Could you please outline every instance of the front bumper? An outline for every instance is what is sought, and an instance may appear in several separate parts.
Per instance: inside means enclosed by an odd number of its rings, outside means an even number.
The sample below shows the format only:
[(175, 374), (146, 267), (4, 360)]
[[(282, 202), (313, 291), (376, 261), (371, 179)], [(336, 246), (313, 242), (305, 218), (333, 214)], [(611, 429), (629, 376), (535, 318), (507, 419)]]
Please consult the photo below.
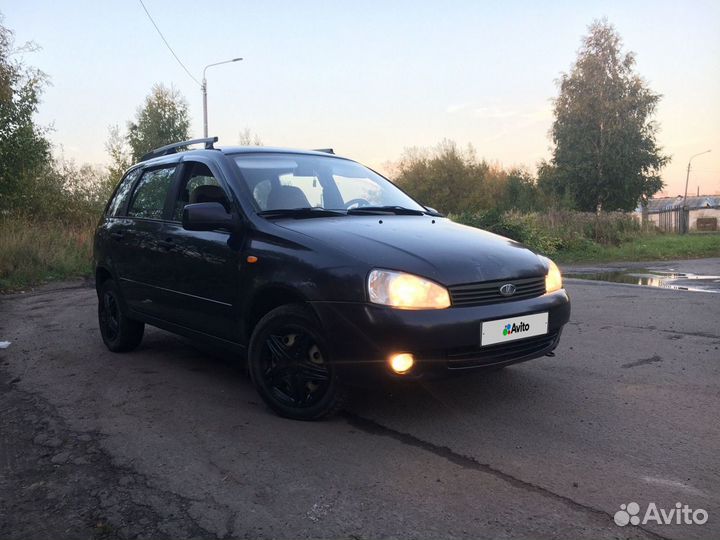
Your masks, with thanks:
[[(486, 368), (494, 368), (543, 356), (557, 347), (563, 326), (568, 322), (570, 314), (570, 301), (567, 292), (563, 290), (524, 300), (473, 307), (453, 307), (442, 310), (402, 310), (366, 303), (320, 302), (311, 303), (324, 327), (333, 360), (342, 378), (351, 383), (364, 384), (380, 378), (422, 379), (443, 376)], [(480, 348), (481, 322), (548, 311), (548, 334)], [(409, 373), (401, 376), (396, 375), (387, 368), (387, 359), (392, 353), (409, 352), (415, 356), (416, 364)]]

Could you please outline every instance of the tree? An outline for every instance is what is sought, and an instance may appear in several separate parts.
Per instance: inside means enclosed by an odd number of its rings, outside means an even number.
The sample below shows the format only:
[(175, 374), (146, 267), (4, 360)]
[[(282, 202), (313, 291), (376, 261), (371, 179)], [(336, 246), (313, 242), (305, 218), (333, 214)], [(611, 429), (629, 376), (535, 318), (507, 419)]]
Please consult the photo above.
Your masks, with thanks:
[(395, 176), (397, 183), (418, 201), (446, 213), (456, 214), (471, 213), (493, 209), (500, 211), (513, 209), (527, 211), (534, 209), (540, 205), (539, 193), (533, 178), (523, 169), (512, 169), (508, 171), (496, 165), (492, 165), (483, 160), (478, 160), (474, 148), (470, 145), (463, 152), (453, 141), (445, 140), (432, 150), (413, 148), (406, 151), (402, 159), (395, 167)]
[(263, 146), (263, 142), (259, 135), (253, 132), (248, 128), (246, 128), (239, 133), (238, 144), (241, 146)]
[(37, 111), (40, 96), (47, 80), (45, 74), (36, 68), (28, 67), (15, 58), (18, 53), (36, 50), (36, 46), (31, 43), (15, 48), (14, 33), (2, 24), (2, 18), (0, 14), (0, 212), (19, 211), (32, 213), (38, 208), (38, 197), (43, 193), (39, 186), (45, 179), (45, 173), (49, 163), (51, 146), (46, 137), (47, 129), (39, 126), (35, 123), (34, 116)]
[(189, 139), (189, 129), (190, 125), (187, 101), (175, 88), (168, 88), (161, 84), (155, 84), (146, 99), (144, 105), (138, 109), (135, 121), (128, 123), (128, 129), (127, 140), (131, 150), (132, 160), (137, 161), (146, 153), (155, 148), (168, 144)]
[(398, 166), (397, 183), (420, 203), (425, 204), (447, 213), (455, 213), (472, 210), (477, 204), (474, 194), (478, 191), (479, 185), (482, 181), (487, 164), (477, 162), (471, 147), (464, 153), (453, 141), (445, 140), (434, 149), (413, 148), (406, 150)]
[(661, 152), (656, 140), (658, 125), (652, 119), (661, 96), (651, 91), (644, 80), (634, 72), (635, 57), (632, 52), (622, 53), (622, 40), (612, 25), (602, 20), (593, 23), (584, 39), (576, 61), (569, 73), (563, 73), (559, 81), (560, 93), (554, 103), (555, 120), (552, 129), (552, 138), (555, 145), (552, 164), (555, 168), (552, 175), (553, 190), (562, 198), (573, 200), (578, 209), (587, 211), (614, 210), (633, 210), (640, 200), (646, 200), (664, 186), (658, 172), (670, 159)]
[(498, 208), (505, 210), (516, 210), (524, 212), (533, 211), (546, 206), (543, 198), (541, 197), (535, 180), (526, 170), (515, 168), (507, 171), (506, 181), (504, 189), (504, 193)]
[(565, 178), (560, 175), (556, 166), (551, 162), (542, 159), (537, 166), (537, 190), (544, 203), (540, 206), (556, 208), (573, 209), (577, 207), (572, 193), (569, 189), (565, 182)]
[(126, 138), (121, 135), (118, 125), (109, 126), (109, 130), (108, 138), (105, 144), (105, 148), (110, 158), (110, 163), (107, 168), (108, 179), (108, 183), (113, 186), (119, 182), (125, 172), (132, 164), (131, 157), (128, 152)]

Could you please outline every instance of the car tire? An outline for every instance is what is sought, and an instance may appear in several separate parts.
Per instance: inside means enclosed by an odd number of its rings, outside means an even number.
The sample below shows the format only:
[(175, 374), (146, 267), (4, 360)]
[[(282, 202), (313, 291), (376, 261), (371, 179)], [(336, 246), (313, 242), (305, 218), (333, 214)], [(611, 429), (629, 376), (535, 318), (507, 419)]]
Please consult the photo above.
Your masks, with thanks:
[(347, 397), (347, 389), (339, 380), (334, 366), (329, 356), (329, 350), (319, 321), (309, 307), (301, 304), (280, 306), (266, 314), (257, 324), (250, 340), (248, 355), (248, 368), (252, 382), (265, 403), (280, 416), (298, 420), (316, 420), (334, 414), (343, 407)]
[(144, 333), (144, 323), (131, 319), (126, 316), (122, 307), (123, 303), (117, 285), (113, 280), (109, 279), (103, 283), (100, 288), (98, 300), (98, 321), (102, 338), (107, 348), (113, 352), (127, 352), (136, 348), (141, 343)]

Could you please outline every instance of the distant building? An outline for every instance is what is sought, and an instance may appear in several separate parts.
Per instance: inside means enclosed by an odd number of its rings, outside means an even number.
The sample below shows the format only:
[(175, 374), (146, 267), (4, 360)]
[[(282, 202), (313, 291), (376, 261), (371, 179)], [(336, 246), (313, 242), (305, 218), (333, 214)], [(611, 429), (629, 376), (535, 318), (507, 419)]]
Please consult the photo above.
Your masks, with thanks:
[[(718, 226), (720, 222), (720, 196), (688, 196), (686, 203), (689, 209), (689, 230), (714, 231), (720, 230)], [(675, 197), (662, 197), (650, 199), (647, 208), (647, 219), (661, 229), (669, 230), (674, 222), (671, 216), (684, 207), (682, 195)], [(639, 218), (642, 216), (643, 208), (639, 206), (636, 211)]]

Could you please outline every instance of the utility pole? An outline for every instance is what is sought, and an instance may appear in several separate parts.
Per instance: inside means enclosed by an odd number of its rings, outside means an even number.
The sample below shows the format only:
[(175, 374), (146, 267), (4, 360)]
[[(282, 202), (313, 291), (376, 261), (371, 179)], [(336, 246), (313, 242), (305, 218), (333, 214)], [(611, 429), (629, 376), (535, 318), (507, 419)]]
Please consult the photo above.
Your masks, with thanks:
[(701, 155), (711, 152), (710, 149), (691, 156), (688, 162), (685, 191), (683, 201), (683, 220), (682, 233), (688, 233), (689, 217), (689, 209), (687, 205), (687, 194), (688, 188), (689, 178), (691, 167), (691, 163), (694, 158)]
[(208, 122), (207, 99), (207, 86), (206, 73), (207, 69), (211, 67), (229, 63), (237, 62), (244, 59), (240, 57), (220, 62), (209, 64), (203, 69), (203, 75), (201, 87), (202, 91), (203, 99), (203, 137), (206, 138), (208, 137)]
[(202, 88), (203, 108), (203, 137), (206, 138), (208, 137), (208, 128), (207, 105), (207, 82), (205, 78), (203, 78), (201, 88)]

